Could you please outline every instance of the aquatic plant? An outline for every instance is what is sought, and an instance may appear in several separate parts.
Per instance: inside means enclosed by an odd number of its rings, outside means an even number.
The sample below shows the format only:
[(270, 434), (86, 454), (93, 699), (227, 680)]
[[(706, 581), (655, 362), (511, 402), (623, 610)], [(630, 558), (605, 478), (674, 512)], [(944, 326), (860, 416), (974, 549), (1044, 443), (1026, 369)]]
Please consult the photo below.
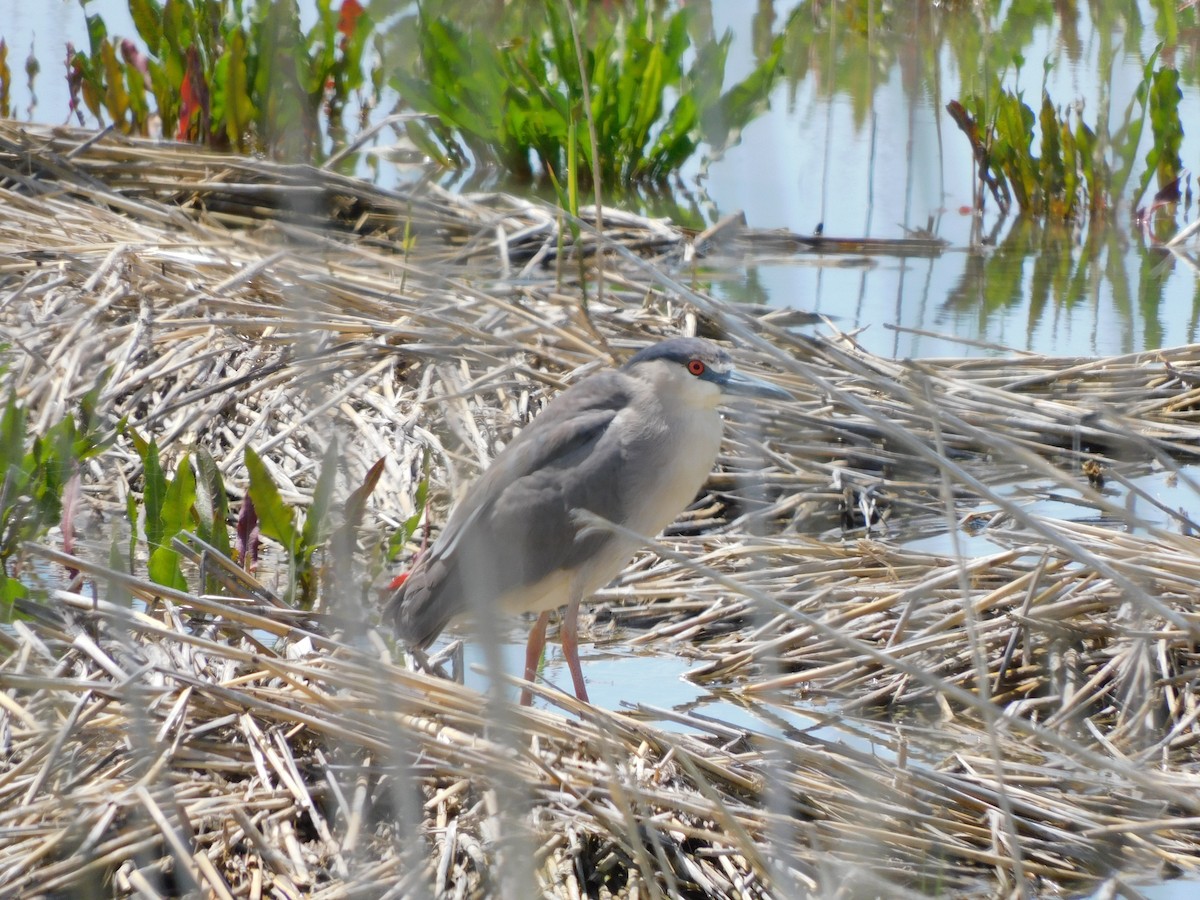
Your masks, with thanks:
[[(31, 412), (12, 392), (0, 413), (0, 622), (10, 618), (14, 601), (31, 596), (32, 582), (14, 571), (24, 541), (43, 540), (51, 527), (60, 527), (64, 552), (74, 553), (75, 517), (79, 510), (80, 465), (108, 448), (119, 431), (130, 440), (142, 464), (141, 490), (125, 494), (126, 515), (129, 524), (127, 558), (121, 558), (115, 538), (110, 563), (132, 574), (140, 569), (138, 547), (144, 541), (146, 574), (151, 582), (180, 591), (220, 592), (220, 583), (200, 573), (198, 587), (189, 582), (188, 554), (178, 540), (195, 537), (206, 551), (233, 560), (248, 568), (255, 562), (245, 537), (252, 529), (281, 544), (286, 554), (288, 578), (284, 600), (310, 609), (319, 588), (318, 552), (330, 547), (351, 548), (363, 518), (366, 501), (383, 471), (381, 459), (346, 500), (339, 523), (331, 514), (338, 455), (335, 441), (326, 452), (311, 500), (303, 514), (285, 501), (261, 456), (249, 447), (244, 457), (249, 483), (232, 539), (228, 493), (220, 470), (210, 451), (202, 446), (180, 455), (171, 474), (163, 466), (157, 441), (120, 424), (116, 430), (102, 426), (94, 411), (100, 386), (84, 397), (77, 413), (67, 415), (40, 434), (34, 434)], [(400, 532), (402, 543), (414, 533), (420, 515), (413, 517)]]
[[(366, 500), (378, 481), (383, 461), (372, 467), (363, 483), (347, 498), (340, 524), (335, 529), (332, 511), (338, 456), (337, 440), (331, 440), (323, 458), (310, 503), (303, 512), (286, 502), (264, 459), (252, 448), (245, 449), (244, 462), (249, 481), (231, 538), (228, 497), (221, 473), (210, 452), (202, 448), (183, 455), (176, 464), (174, 477), (168, 478), (160, 463), (156, 441), (144, 439), (131, 430), (129, 434), (142, 460), (144, 473), (140, 503), (132, 493), (127, 497), (127, 513), (132, 527), (140, 520), (148, 554), (147, 573), (151, 581), (180, 590), (190, 589), (183, 565), (188, 556), (175, 541), (194, 535), (209, 553), (215, 553), (251, 571), (257, 564), (260, 533), (283, 547), (287, 578), (283, 601), (311, 609), (320, 586), (319, 553), (330, 546), (350, 547), (362, 519)], [(136, 571), (137, 528), (131, 527), (128, 571)], [(202, 585), (201, 590), (219, 591), (218, 584)]]
[[(1129, 103), (1121, 126), (1113, 133), (1098, 132), (1085, 122), (1081, 106), (1057, 107), (1043, 88), (1038, 114), (1024, 101), (1024, 93), (1003, 87), (999, 78), (994, 78), (990, 90), (947, 103), (947, 111), (971, 144), (980, 186), (975, 205), (981, 209), (986, 189), (1004, 214), (1015, 204), (1020, 213), (1061, 221), (1072, 220), (1111, 208), (1121, 199), (1135, 162), (1146, 118), (1150, 118), (1154, 141), (1145, 159), (1146, 167), (1134, 203), (1142, 196), (1151, 178), (1157, 175), (1160, 189), (1177, 181), (1183, 169), (1179, 154), (1183, 133), (1179, 112), (1178, 72), (1168, 66), (1156, 67), (1157, 50), (1146, 64), (1143, 80)], [(1038, 137), (1038, 153), (1034, 152), (1034, 137)]]
[[(322, 118), (335, 143), (345, 134), (344, 113), (356, 94), (364, 108), (372, 103), (381, 80), (378, 69), (369, 69), (364, 57), (375, 26), (358, 0), (344, 0), (336, 10), (330, 0), (317, 0), (317, 23), (303, 31), (296, 0), (129, 0), (129, 9), (145, 50), (128, 38), (111, 37), (99, 13), (86, 14), (90, 47), (85, 51), (68, 46), (68, 73), (72, 110), (83, 125), (85, 110), (102, 123), (109, 122), (124, 133), (145, 135), (157, 128), (165, 136), (243, 152), (254, 151), (289, 160), (309, 161), (322, 157)], [(90, 0), (79, 0), (85, 11)]]
[[(499, 41), (491, 29), (462, 29), (449, 19), (421, 11), (417, 17), (418, 55), (414, 69), (393, 74), (392, 82), (406, 103), (432, 118), (408, 122), (408, 133), (422, 150), (445, 165), (484, 164), (499, 166), (521, 179), (533, 179), (536, 167), (562, 185), (572, 176), (589, 182), (593, 174), (609, 185), (657, 184), (673, 173), (705, 143), (719, 154), (765, 106), (779, 65), (782, 40), (776, 37), (766, 58), (742, 81), (722, 91), (731, 34), (694, 45), (688, 29), (694, 12), (686, 6), (671, 13), (640, 0), (632, 8), (614, 13), (598, 8), (573, 24), (564, 5), (548, 2), (530, 32)], [(581, 49), (574, 43), (579, 34), (587, 36)], [(594, 140), (578, 139), (584, 128)]]
[(70, 524), (79, 490), (79, 464), (99, 454), (107, 446), (94, 413), (99, 385), (81, 399), (77, 413), (69, 413), (41, 433), (35, 433), (35, 417), (28, 406), (21, 403), (14, 391), (10, 391), (0, 415), (0, 621), (9, 618), (14, 601), (29, 595), (28, 584), (14, 576), (11, 569), (23, 542), (42, 538), (51, 527), (62, 524), (64, 546), (70, 551), (73, 538)]
[(1180, 74), (1175, 68), (1164, 66), (1147, 75), (1139, 87), (1139, 100), (1146, 106), (1153, 136), (1153, 142), (1145, 158), (1146, 167), (1139, 187), (1138, 199), (1144, 194), (1152, 178), (1156, 178), (1158, 189), (1163, 189), (1178, 181), (1184, 167), (1180, 154), (1183, 136), (1179, 107), (1182, 94), (1179, 86)]
[[(1065, 221), (1085, 212), (1095, 213), (1109, 205), (1109, 175), (1104, 158), (1096, 156), (1096, 136), (1077, 111), (1057, 109), (1045, 93), (1037, 116), (1024, 101), (1022, 93), (999, 89), (992, 103), (992, 115), (988, 121), (986, 105), (979, 96), (970, 97), (967, 105), (955, 100), (946, 105), (949, 113), (971, 143), (980, 180), (1005, 214), (1015, 202), (1021, 212)], [(1040, 155), (1033, 152), (1035, 124), (1040, 128)], [(982, 204), (982, 190), (976, 204)]]

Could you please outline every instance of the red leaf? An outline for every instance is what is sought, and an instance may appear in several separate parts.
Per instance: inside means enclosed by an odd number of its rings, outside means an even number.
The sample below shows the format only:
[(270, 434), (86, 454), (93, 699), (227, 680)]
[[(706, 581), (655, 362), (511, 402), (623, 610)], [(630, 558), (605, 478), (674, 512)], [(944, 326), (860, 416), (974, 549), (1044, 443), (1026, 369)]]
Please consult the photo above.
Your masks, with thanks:
[[(81, 483), (80, 473), (76, 471), (70, 477), (65, 486), (62, 497), (60, 528), (62, 535), (63, 552), (70, 555), (75, 555), (76, 549), (74, 523), (80, 501)], [(79, 576), (79, 571), (71, 566), (67, 566), (68, 577), (73, 581)]]
[(258, 560), (260, 541), (260, 533), (258, 525), (258, 516), (248, 493), (244, 498), (236, 525), (236, 535), (235, 558), (246, 571), (253, 571)]
[(121, 41), (120, 46), (121, 53), (124, 60), (142, 73), (144, 84), (147, 90), (152, 90), (152, 84), (148, 64), (148, 58), (138, 50), (133, 41), (126, 38)]
[(67, 81), (69, 92), (69, 112), (75, 112), (79, 119), (80, 125), (84, 122), (81, 104), (81, 92), (84, 73), (81, 62), (72, 43), (68, 41), (66, 48)]
[[(185, 73), (180, 91), (181, 97), (179, 123), (175, 140), (199, 142), (205, 140), (209, 133), (210, 114), (208, 89), (201, 64), (199, 53), (193, 45), (187, 48)], [(198, 122), (192, 123), (198, 112)]]
[(341, 6), (337, 31), (348, 38), (352, 36), (358, 19), (364, 11), (364, 7), (356, 0), (345, 0)]

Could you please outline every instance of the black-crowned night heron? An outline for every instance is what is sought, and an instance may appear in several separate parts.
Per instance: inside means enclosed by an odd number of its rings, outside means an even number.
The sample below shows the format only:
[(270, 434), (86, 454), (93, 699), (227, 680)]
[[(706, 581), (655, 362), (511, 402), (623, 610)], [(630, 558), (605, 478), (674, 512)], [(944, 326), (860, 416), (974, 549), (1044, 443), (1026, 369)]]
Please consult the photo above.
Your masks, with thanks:
[(729, 394), (787, 400), (792, 395), (768, 383), (736, 372), (727, 353), (706, 339), (675, 337), (640, 350), (622, 368), (595, 373), (561, 393), (505, 448), (454, 509), (444, 530), (390, 598), (385, 615), (392, 617), (398, 638), (419, 648), (428, 645), (454, 617), (487, 607), (488, 612), (539, 612), (526, 649), (525, 677), (532, 680), (544, 646), (549, 611), (567, 605), (560, 638), (578, 698), (588, 700), (577, 651), (578, 604), (619, 574), (641, 542), (579, 521), (580, 509), (640, 535), (655, 536), (694, 499), (714, 466), (723, 433), (718, 406)]

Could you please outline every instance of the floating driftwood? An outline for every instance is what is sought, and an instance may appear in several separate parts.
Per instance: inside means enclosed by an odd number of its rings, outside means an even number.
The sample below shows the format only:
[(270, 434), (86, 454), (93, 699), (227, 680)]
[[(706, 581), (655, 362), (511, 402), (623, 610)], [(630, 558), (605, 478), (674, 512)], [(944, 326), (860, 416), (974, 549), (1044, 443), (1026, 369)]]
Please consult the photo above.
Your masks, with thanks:
[[(78, 552), (65, 555), (54, 535), (24, 549), (20, 575), (33, 593), (0, 636), (0, 881), (14, 895), (207, 893), (218, 896), (641, 896), (779, 897), (803, 894), (1000, 896), (1122, 890), (1124, 884), (1197, 873), (1200, 862), (1200, 730), (1195, 687), (1200, 641), (1194, 462), (1200, 447), (1200, 346), (1094, 360), (1025, 355), (903, 362), (871, 356), (844, 334), (817, 340), (713, 302), (675, 280), (670, 266), (689, 238), (665, 225), (604, 213), (612, 234), (582, 233), (589, 267), (541, 265), (571, 250), (572, 234), (552, 208), (502, 195), (454, 197), (427, 186), (389, 192), (333, 174), (82, 132), (0, 125), (0, 379), (44, 429), (102, 382), (96, 414), (156, 439), (168, 464), (192, 446), (209, 450), (235, 493), (245, 488), (244, 448), (258, 450), (290, 503), (310, 502), (322, 453), (337, 435), (344, 497), (378, 457), (387, 458), (356, 553), (330, 560), (316, 607), (294, 611), (273, 599), (287, 572), (226, 573), (220, 594), (166, 589), (108, 563), (129, 492), (141, 492), (141, 461), (124, 434), (84, 466)], [(742, 409), (704, 496), (599, 599), (592, 637), (693, 660), (688, 677), (723, 697), (736, 718), (662, 707), (655, 684), (639, 677), (622, 712), (586, 707), (545, 686), (541, 709), (525, 710), (407, 667), (377, 628), (370, 601), (380, 539), (410, 514), (429, 454), (435, 525), (448, 500), (572, 373), (612, 362), (661, 333), (734, 334), (741, 364), (768, 368), (797, 398), (777, 410)], [(1149, 479), (1186, 487), (1186, 503), (1157, 497)]]

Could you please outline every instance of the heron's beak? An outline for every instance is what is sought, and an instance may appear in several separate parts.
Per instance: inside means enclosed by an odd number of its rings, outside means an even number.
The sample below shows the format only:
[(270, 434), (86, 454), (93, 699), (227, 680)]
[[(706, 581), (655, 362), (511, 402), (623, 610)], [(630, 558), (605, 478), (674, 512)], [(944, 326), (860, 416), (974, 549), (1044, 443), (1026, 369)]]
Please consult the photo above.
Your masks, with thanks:
[(719, 383), (723, 394), (734, 396), (742, 396), (781, 400), (790, 400), (795, 398), (789, 392), (767, 381), (743, 374), (737, 370), (733, 370)]

